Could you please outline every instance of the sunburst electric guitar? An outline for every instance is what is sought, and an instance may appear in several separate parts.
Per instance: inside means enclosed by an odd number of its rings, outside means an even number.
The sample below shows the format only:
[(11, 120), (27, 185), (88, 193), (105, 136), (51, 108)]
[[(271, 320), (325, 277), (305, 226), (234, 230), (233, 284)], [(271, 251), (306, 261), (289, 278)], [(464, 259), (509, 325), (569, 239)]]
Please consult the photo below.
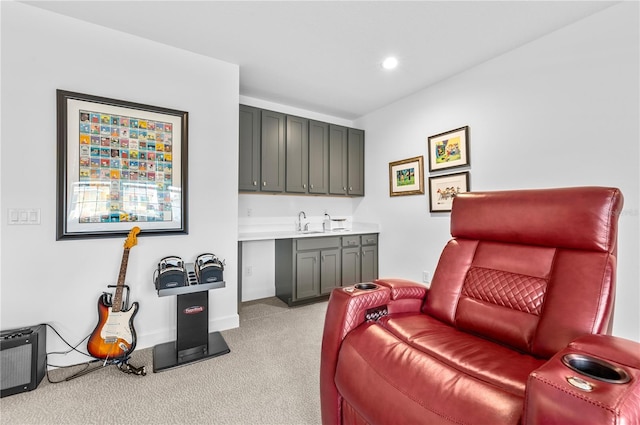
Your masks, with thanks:
[(138, 303), (134, 302), (128, 310), (124, 310), (123, 301), (123, 291), (130, 249), (137, 244), (137, 235), (141, 230), (135, 226), (129, 233), (125, 242), (117, 285), (112, 301), (110, 301), (110, 294), (104, 293), (98, 301), (98, 310), (99, 322), (89, 338), (87, 345), (88, 352), (94, 357), (107, 360), (113, 359), (115, 360), (124, 358), (135, 349), (136, 342), (136, 336), (133, 324), (133, 319), (138, 309)]

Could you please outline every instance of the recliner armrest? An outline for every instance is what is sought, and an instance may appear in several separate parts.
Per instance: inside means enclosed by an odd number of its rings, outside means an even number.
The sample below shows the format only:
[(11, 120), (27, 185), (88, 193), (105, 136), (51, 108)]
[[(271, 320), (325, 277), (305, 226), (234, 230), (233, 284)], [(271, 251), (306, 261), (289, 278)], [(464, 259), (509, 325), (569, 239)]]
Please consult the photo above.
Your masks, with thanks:
[(640, 343), (623, 338), (607, 335), (594, 335), (585, 335), (577, 338), (569, 344), (568, 348), (572, 350), (617, 363), (621, 365), (640, 370)]
[[(605, 335), (585, 335), (576, 339), (555, 355), (545, 364), (530, 374), (527, 382), (523, 420), (522, 425), (537, 425), (543, 423), (556, 423), (566, 425), (635, 424), (640, 422), (640, 343), (617, 337)], [(568, 355), (567, 360), (576, 355), (582, 364), (574, 364), (572, 369), (561, 360)], [(629, 379), (613, 379), (626, 375)]]
[(428, 293), (428, 288), (420, 283), (404, 279), (392, 278), (376, 279), (374, 282), (391, 290), (390, 297), (391, 301), (388, 307), (388, 314), (418, 312), (420, 311)]
[(340, 424), (340, 399), (334, 380), (339, 350), (343, 339), (349, 332), (364, 322), (367, 310), (384, 306), (389, 303), (391, 292), (389, 288), (378, 285), (378, 288), (371, 290), (359, 290), (354, 287), (336, 288), (331, 293), (326, 313), (322, 343), (320, 374), (320, 390), (323, 395), (321, 399), (321, 412), (323, 424)]

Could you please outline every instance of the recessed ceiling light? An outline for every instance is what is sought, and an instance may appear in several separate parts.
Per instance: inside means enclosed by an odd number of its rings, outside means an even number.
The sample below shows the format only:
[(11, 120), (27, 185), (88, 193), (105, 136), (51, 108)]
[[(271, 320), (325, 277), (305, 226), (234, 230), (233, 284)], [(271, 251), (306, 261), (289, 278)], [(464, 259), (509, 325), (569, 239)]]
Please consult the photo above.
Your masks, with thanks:
[(388, 69), (388, 70), (396, 68), (398, 64), (398, 60), (394, 57), (387, 57), (382, 63), (383, 68)]

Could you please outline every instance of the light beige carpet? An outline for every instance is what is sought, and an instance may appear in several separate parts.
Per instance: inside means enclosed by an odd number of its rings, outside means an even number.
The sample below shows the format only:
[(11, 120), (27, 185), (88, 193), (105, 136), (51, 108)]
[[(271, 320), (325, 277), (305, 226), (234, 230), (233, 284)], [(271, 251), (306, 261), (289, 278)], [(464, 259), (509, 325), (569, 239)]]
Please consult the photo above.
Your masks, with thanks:
[[(322, 332), (327, 301), (290, 309), (276, 297), (242, 304), (240, 315), (240, 328), (221, 332), (231, 350), (228, 354), (153, 374), (152, 349), (135, 350), (130, 363), (136, 366), (146, 365), (147, 376), (125, 375), (113, 365), (66, 382), (51, 385), (46, 379), (33, 391), (0, 398), (0, 424), (8, 424), (280, 424), (320, 424), (319, 391), (319, 369)], [(51, 380), (59, 380), (73, 373), (77, 368), (50, 371)]]

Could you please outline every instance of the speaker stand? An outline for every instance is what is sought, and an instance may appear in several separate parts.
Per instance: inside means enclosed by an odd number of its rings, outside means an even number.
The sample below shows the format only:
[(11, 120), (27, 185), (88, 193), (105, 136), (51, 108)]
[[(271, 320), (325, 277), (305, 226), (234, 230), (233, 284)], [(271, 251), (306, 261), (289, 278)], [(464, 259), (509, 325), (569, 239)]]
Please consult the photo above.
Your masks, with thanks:
[[(177, 292), (158, 291), (159, 296), (172, 295), (177, 295), (177, 340), (153, 346), (153, 371), (157, 372), (181, 366), (219, 356), (231, 352), (220, 332), (208, 332), (209, 289), (214, 289), (208, 284), (194, 284), (179, 288), (172, 288)], [(224, 286), (224, 282), (216, 282), (215, 288)], [(187, 263), (187, 269), (192, 265)]]

